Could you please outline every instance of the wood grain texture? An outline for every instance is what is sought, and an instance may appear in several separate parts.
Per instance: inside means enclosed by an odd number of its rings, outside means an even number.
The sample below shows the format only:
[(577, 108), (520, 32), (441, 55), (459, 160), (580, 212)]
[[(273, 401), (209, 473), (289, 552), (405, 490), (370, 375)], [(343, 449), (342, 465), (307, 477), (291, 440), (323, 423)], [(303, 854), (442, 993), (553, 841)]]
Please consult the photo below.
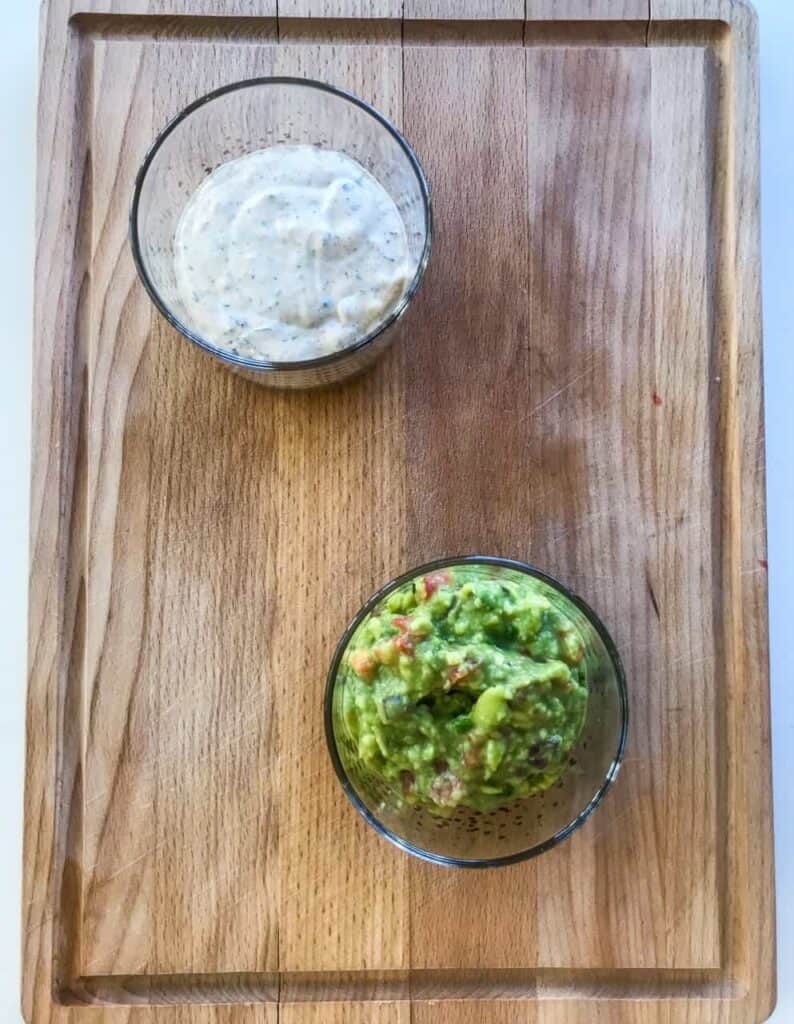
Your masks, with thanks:
[[(225, 16), (254, 17), (275, 17), (279, 6), (276, 0), (62, 0), (63, 5), (69, 7), (71, 14), (158, 15), (187, 15), (193, 17), (221, 17)], [(46, 0), (47, 5), (55, 7), (61, 6), (51, 0)], [(62, 8), (58, 16), (63, 16)]]
[[(724, 85), (719, 109), (717, 187), (730, 214), (715, 224), (718, 246), (721, 317), (717, 324), (721, 402), (718, 445), (721, 458), (721, 527), (726, 539), (722, 551), (723, 594), (721, 607), (725, 664), (732, 669), (730, 685), (724, 688), (725, 705), (719, 740), (723, 751), (732, 750), (722, 781), (721, 802), (740, 816), (746, 827), (726, 838), (722, 853), (728, 878), (747, 871), (758, 883), (758, 891), (750, 897), (746, 886), (736, 893), (733, 907), (722, 907), (726, 971), (746, 986), (742, 1005), (751, 1020), (764, 1020), (776, 1003), (773, 845), (759, 839), (771, 830), (770, 763), (756, 754), (769, 740), (769, 692), (765, 684), (756, 692), (758, 674), (766, 681), (768, 669), (766, 528), (764, 495), (765, 489), (762, 352), (760, 330), (759, 214), (758, 29), (756, 10), (745, 0), (653, 0), (653, 21), (649, 42), (675, 40), (680, 19), (707, 17), (730, 29), (718, 36), (711, 59)], [(759, 901), (750, 914), (748, 900)]]
[(396, 1003), (347, 1003), (340, 1003), (284, 1003), (280, 1009), (279, 1024), (413, 1024), (410, 1002)]
[[(718, 277), (719, 239), (708, 227), (718, 222), (725, 195), (719, 173), (717, 74), (712, 53), (695, 47), (653, 51), (651, 67), (654, 174), (651, 201), (656, 212), (652, 240), (653, 279), (653, 338), (650, 347), (655, 400), (642, 487), (656, 513), (645, 566), (647, 585), (652, 588), (659, 619), (656, 663), (663, 666), (666, 699), (659, 730), (659, 753), (671, 748), (693, 750), (697, 755), (668, 766), (664, 795), (666, 815), (677, 818), (680, 826), (666, 833), (662, 849), (662, 888), (666, 895), (666, 958), (672, 967), (690, 967), (705, 944), (713, 950), (712, 966), (719, 964), (720, 931), (718, 890), (725, 865), (721, 857), (717, 808), (719, 778), (717, 740), (721, 732), (726, 683), (732, 670), (720, 639), (722, 574), (718, 512), (701, 484), (704, 477), (720, 487), (721, 472), (718, 425), (721, 396), (721, 338), (714, 313), (722, 302)], [(684, 581), (716, 596), (711, 603), (691, 601)], [(692, 203), (707, 212), (705, 221), (695, 226), (682, 213)], [(686, 434), (699, 442), (689, 451), (677, 442)], [(692, 638), (688, 653), (682, 660), (681, 637)], [(697, 673), (699, 686), (692, 687), (692, 672)], [(684, 919), (691, 924), (685, 932), (679, 925)], [(698, 400), (692, 401), (693, 381)], [(682, 347), (692, 358), (682, 358)]]
[(405, 0), (403, 13), (406, 19), (422, 18), (427, 19), (464, 19), (487, 20), (524, 20), (524, 0)]
[[(521, 48), (475, 50), (464, 64), (455, 49), (441, 48), (434, 52), (405, 52), (405, 129), (421, 154), (434, 187), (437, 241), (406, 363), (408, 564), (420, 564), (440, 555), (476, 552), (525, 555), (513, 547), (527, 520), (529, 494), (523, 486), (508, 493), (512, 462), (530, 441), (523, 412), (530, 375), (526, 345), (527, 289), (526, 263), (513, 255), (527, 252), (527, 219), (520, 215), (526, 192), (525, 154), (509, 142), (526, 134), (525, 55)], [(513, 913), (516, 889), (526, 909), (535, 903), (531, 868), (519, 867), (500, 872), (440, 872), (430, 865), (411, 864), (412, 965), (423, 967), (507, 967), (536, 962), (535, 915), (527, 912)], [(497, 395), (504, 415), (500, 431), (486, 431), (467, 398), (473, 386), (484, 395)], [(477, 928), (464, 926), (460, 909), (480, 902), (490, 911)], [(456, 117), (437, 119), (439, 97), (455, 103)], [(499, 103), (501, 117), (490, 119), (487, 112)]]
[(429, 1001), (415, 1007), (411, 1024), (469, 1024), (478, 1024), (487, 1020), (489, 1024), (535, 1024), (538, 1019), (538, 1009), (536, 1005), (519, 1002), (501, 1002), (476, 1000), (464, 1001)]
[[(404, 561), (404, 536), (400, 519), (383, 518), (381, 510), (395, 500), (402, 506), (400, 469), (404, 461), (401, 435), (394, 427), (403, 421), (401, 380), (403, 352), (392, 351), (371, 377), (339, 392), (279, 397), (274, 409), (280, 439), (273, 487), (280, 491), (280, 580), (294, 581), (285, 596), (281, 631), (291, 656), (279, 677), (278, 701), (292, 708), (282, 739), (283, 820), (280, 835), (283, 883), (280, 898), (280, 965), (283, 970), (331, 970), (401, 968), (408, 965), (407, 863), (398, 851), (384, 844), (356, 815), (343, 795), (328, 763), (320, 712), (329, 657), (351, 613), (380, 582), (395, 575)], [(330, 80), (363, 96), (400, 124), (402, 120), (402, 74), (400, 49), (333, 48), (288, 46), (278, 52), (277, 72)], [(316, 639), (295, 651), (295, 637)]]
[[(84, 551), (83, 518), (74, 511), (84, 500), (84, 457), (78, 457), (84, 390), (86, 276), (90, 247), (90, 208), (88, 56), (61, 9), (53, 11), (46, 5), (41, 8), (40, 68), (50, 69), (41, 79), (39, 98), (38, 166), (49, 169), (37, 175), (37, 243), (33, 365), (46, 369), (34, 372), (30, 536), (29, 636), (25, 792), (22, 953), (25, 965), (20, 1002), (27, 1020), (49, 1020), (52, 993), (62, 971), (68, 976), (75, 969), (72, 929), (61, 926), (62, 906), (74, 914), (80, 867), (69, 855), (79, 848), (82, 779), (74, 749), (80, 743), (80, 715), (64, 719), (64, 706), (79, 707), (79, 667), (82, 656), (84, 578), (79, 568)], [(70, 559), (77, 568), (68, 573)]]
[(735, 802), (746, 825), (742, 831), (743, 846), (727, 848), (727, 870), (750, 873), (757, 881), (757, 891), (743, 890), (741, 904), (731, 911), (729, 968), (746, 984), (748, 1011), (761, 1020), (770, 1014), (776, 1001), (775, 950), (774, 846), (771, 842), (772, 800), (771, 760), (767, 754), (770, 742), (767, 555), (766, 547), (765, 456), (759, 237), (760, 233), (760, 162), (759, 131), (758, 18), (750, 2), (736, 0), (725, 16), (731, 28), (730, 38), (723, 40), (723, 58), (730, 66), (730, 94), (733, 99), (733, 126), (726, 160), (733, 166), (726, 188), (734, 214), (722, 253), (737, 300), (730, 313), (735, 334), (735, 418), (724, 425), (737, 465), (733, 468), (728, 508), (736, 561), (730, 565), (735, 589), (734, 607), (741, 612), (741, 629), (738, 655), (743, 685), (732, 690), (726, 721), (726, 745), (735, 744), (740, 755), (731, 761), (725, 802)]
[[(276, 734), (275, 705), (267, 699), (277, 652), (261, 648), (258, 637), (272, 618), (274, 509), (266, 472), (273, 461), (269, 427), (241, 395), (229, 424), (241, 444), (257, 452), (243, 474), (210, 441), (232, 395), (204, 373), (201, 359), (181, 360), (179, 350), (140, 296), (126, 241), (127, 203), (135, 167), (153, 132), (189, 100), (188, 71), (202, 93), (226, 80), (219, 65), (201, 61), (205, 48), (116, 41), (95, 44), (96, 129), (93, 150), (94, 179), (108, 204), (95, 203), (94, 298), (88, 421), (89, 525), (85, 683), (86, 720), (84, 842), (83, 974), (274, 969), (277, 963), (276, 904), (279, 877), (275, 856), (274, 790), (249, 786), (249, 779), (266, 775)], [(155, 471), (157, 466), (186, 463), (191, 450), (205, 451), (193, 479)], [(249, 77), (263, 67), (263, 51), (245, 49), (237, 66)], [(208, 573), (206, 555), (213, 546), (230, 571), (215, 579)], [(128, 126), (113, 119), (121, 94), (133, 111)], [(230, 533), (226, 525), (232, 515), (251, 523), (250, 533)], [(170, 379), (170, 402), (158, 401), (161, 380)], [(226, 624), (226, 607), (237, 609), (232, 627)], [(120, 160), (122, 146), (136, 157)], [(168, 941), (177, 930), (181, 943)]]
[[(256, 404), (257, 391), (234, 379), (219, 383), (199, 356), (183, 362), (181, 348), (159, 322), (145, 356), (128, 343), (119, 355), (111, 338), (94, 346), (119, 376), (113, 395), (126, 415), (143, 424), (143, 466), (135, 455), (136, 430), (110, 434), (110, 444), (126, 444), (122, 453), (103, 443), (99, 426), (91, 433), (98, 459), (113, 476), (111, 493), (89, 499), (108, 516), (107, 531), (91, 528), (96, 561), (113, 567), (121, 582), (105, 584), (120, 606), (116, 610), (92, 590), (89, 598), (103, 669), (118, 680), (112, 688), (103, 675), (92, 684), (86, 776), (120, 779), (113, 787), (87, 794), (85, 863), (94, 865), (86, 901), (83, 970), (88, 973), (253, 971), (403, 966), (408, 952), (399, 924), (404, 861), (363, 828), (329, 775), (319, 716), (328, 649), (345, 624), (346, 609), (362, 600), (357, 536), (345, 529), (351, 519), (378, 529), (378, 511), (398, 463), (365, 441), (377, 418), (398, 421), (395, 360), (380, 375), (384, 389), (353, 388), (340, 397), (281, 398)], [(202, 46), (115, 42), (97, 45), (98, 60), (114, 66), (113, 87), (99, 80), (97, 93), (110, 108), (117, 102), (114, 87), (150, 99), (150, 81), (158, 82), (156, 124), (162, 124), (190, 99), (182, 93), (191, 68), (201, 67), (200, 92), (220, 84), (218, 65), (199, 63), (207, 49)], [(400, 53), (392, 48), (373, 66), (370, 51), (346, 47), (343, 65), (332, 63), (332, 48), (241, 49), (234, 64), (249, 76), (270, 72), (328, 78), (363, 95), (400, 123)], [(335, 568), (318, 588), (298, 588), (293, 603), (276, 601), (277, 579), (297, 579), (344, 543), (350, 546), (341, 580)], [(243, 449), (254, 453), (244, 475), (211, 440), (228, 403), (235, 412), (225, 425)], [(399, 532), (391, 549), (382, 531), (380, 557), (367, 580), (370, 589), (401, 566)], [(358, 458), (357, 477), (370, 472), (370, 488), (340, 501), (341, 472)], [(187, 463), (194, 445), (206, 454), (195, 462), (196, 478), (152, 474), (151, 464)], [(125, 550), (115, 539), (145, 540), (150, 552), (142, 565), (125, 566)], [(390, 925), (379, 932), (362, 928), (363, 892), (384, 909), (375, 916)], [(313, 734), (293, 735), (277, 714), (286, 705), (297, 709), (297, 723), (313, 722)], [(296, 656), (293, 637), (315, 629), (323, 639), (308, 656)], [(272, 773), (272, 747), (280, 749), (280, 789), (247, 784)], [(211, 544), (230, 571), (218, 582), (206, 573)], [(96, 177), (102, 179), (112, 135), (97, 140)], [(329, 618), (321, 594), (353, 587)], [(95, 751), (93, 720), (119, 721)], [(102, 262), (135, 276), (126, 251)], [(159, 403), (157, 381), (173, 378), (170, 403)], [(125, 249), (126, 207), (117, 206), (117, 235)], [(226, 608), (237, 608), (234, 639), (227, 643)], [(113, 196), (128, 196), (132, 181), (117, 181)], [(115, 653), (129, 666), (129, 695), (120, 700), (126, 674)], [(295, 927), (277, 927), (280, 905)], [(94, 320), (106, 322), (105, 290)], [(315, 445), (316, 430), (331, 439), (322, 451)], [(97, 389), (105, 395), (106, 379), (96, 367)], [(326, 844), (305, 843), (310, 834), (324, 834)], [(350, 892), (347, 908), (339, 904), (339, 891)], [(262, 645), (272, 632), (285, 642)], [(177, 931), (186, 939), (176, 945), (167, 941)], [(153, 129), (145, 126), (140, 155)], [(283, 807), (279, 823), (273, 815), (276, 801)], [(336, 806), (336, 823), (328, 819), (329, 804)], [(354, 854), (363, 842), (371, 857)], [(145, 639), (134, 649), (130, 635)]]
[(53, 1006), (46, 1017), (39, 1018), (55, 1024), (82, 1024), (87, 1019), (93, 1024), (278, 1024), (276, 1004), (255, 1006), (237, 1005), (203, 1006), (192, 1005), (172, 1006), (123, 1006), (103, 1007)]
[(639, 20), (647, 23), (650, 17), (649, 0), (526, 0), (526, 17), (528, 21), (539, 20), (562, 21), (570, 19), (583, 21), (596, 20), (612, 21), (629, 20)]
[[(751, 0), (650, 0), (652, 25), (661, 24), (667, 21), (684, 21), (690, 19), (698, 19), (710, 21), (721, 21), (735, 28), (737, 33), (734, 39), (741, 51), (735, 54), (739, 63), (752, 56), (753, 39), (757, 33), (757, 15)], [(740, 113), (737, 106), (736, 113)]]
[[(23, 947), (23, 1015), (34, 1024), (406, 1024), (413, 1022), (521, 1024), (746, 1024), (763, 1019), (775, 1001), (758, 240), (757, 29), (749, 6), (728, 0), (654, 0), (650, 26), (647, 1), (526, 2), (527, 47), (520, 46), (523, 4), (429, 0), (289, 0), (268, 0), (52, 0), (42, 11), (32, 541)], [(619, 782), (592, 822), (550, 855), (500, 871), (459, 874), (409, 860), (361, 823), (339, 789), (325, 752), (320, 711), (326, 665), (340, 630), (367, 594), (398, 571), (427, 558), (474, 549), (528, 558), (562, 577), (596, 606), (614, 635), (628, 670), (633, 719), (629, 753)], [(407, 340), (364, 379), (327, 394), (270, 394), (230, 375), (190, 348), (153, 313), (135, 276), (125, 237), (131, 179), (154, 132), (198, 93), (237, 78), (275, 73), (314, 76), (354, 90), (393, 119), (416, 147), (429, 175), (437, 215), (433, 258)]]
[[(642, 359), (651, 342), (651, 198), (650, 65), (646, 49), (528, 50), (529, 256), (531, 390), (527, 411), (535, 441), (528, 452), (526, 486), (531, 488), (529, 555), (532, 562), (545, 565), (593, 602), (623, 652), (633, 718), (626, 771), (592, 829), (584, 829), (554, 857), (537, 862), (539, 948), (545, 966), (668, 966), (663, 939), (666, 923), (660, 874), (663, 854), (651, 823), (659, 812), (664, 786), (659, 733), (667, 698), (653, 607), (643, 573), (654, 507), (642, 494), (641, 478), (655, 406)], [(703, 944), (692, 967), (712, 965), (715, 952)], [(675, 443), (687, 452), (695, 437), (683, 431)], [(632, 854), (614, 856), (630, 843)]]
[(314, 18), (386, 18), (399, 19), (402, 14), (402, 0), (278, 0), (278, 12), (280, 17), (309, 19)]

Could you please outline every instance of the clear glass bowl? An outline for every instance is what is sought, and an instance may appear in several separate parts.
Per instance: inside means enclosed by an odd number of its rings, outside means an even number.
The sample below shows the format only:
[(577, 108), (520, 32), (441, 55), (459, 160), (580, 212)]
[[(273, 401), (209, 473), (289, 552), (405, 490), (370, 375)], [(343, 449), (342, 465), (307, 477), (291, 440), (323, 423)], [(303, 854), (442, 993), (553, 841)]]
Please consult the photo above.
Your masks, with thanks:
[[(591, 815), (618, 774), (627, 738), (628, 708), (625, 679), (619, 656), (605, 627), (584, 601), (548, 575), (522, 562), (485, 556), (438, 560), (395, 579), (371, 597), (351, 622), (337, 647), (328, 676), (325, 699), (325, 729), (330, 756), (342, 786), (356, 809), (377, 831), (403, 849), (425, 860), (457, 867), (492, 867), (514, 863), (548, 850), (568, 836)], [(531, 576), (552, 605), (573, 622), (584, 644), (588, 701), (584, 726), (570, 756), (569, 765), (559, 780), (544, 792), (483, 812), (459, 806), (452, 817), (442, 817), (404, 803), (400, 786), (372, 773), (359, 758), (356, 744), (348, 732), (343, 713), (344, 683), (341, 661), (356, 630), (394, 590), (422, 576), (448, 567), (465, 566), (481, 569), (483, 575), (511, 577)]]
[[(430, 256), (432, 222), (429, 189), (419, 161), (402, 135), (386, 118), (361, 99), (329, 85), (307, 79), (275, 77), (241, 81), (216, 90), (191, 103), (164, 128), (148, 152), (137, 175), (130, 214), (130, 242), (139, 277), (158, 310), (186, 338), (239, 373), (259, 383), (277, 387), (304, 388), (334, 383), (366, 369), (396, 338), (405, 312), (418, 289)], [(292, 362), (253, 361), (221, 349), (196, 329), (178, 294), (174, 269), (174, 236), (183, 209), (204, 178), (223, 162), (278, 144), (305, 144), (341, 151), (363, 165), (390, 194), (405, 222), (410, 254), (417, 262), (417, 272), (401, 300), (375, 328), (345, 349), (315, 359)]]

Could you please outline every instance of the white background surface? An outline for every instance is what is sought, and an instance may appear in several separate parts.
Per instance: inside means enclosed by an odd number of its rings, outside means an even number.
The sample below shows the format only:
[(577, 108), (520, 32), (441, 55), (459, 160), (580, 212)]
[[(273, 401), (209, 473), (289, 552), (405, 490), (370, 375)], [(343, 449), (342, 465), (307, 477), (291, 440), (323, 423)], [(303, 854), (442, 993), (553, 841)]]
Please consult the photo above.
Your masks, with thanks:
[[(4, 819), (0, 831), (0, 1024), (21, 1020), (18, 1008), (24, 710), (31, 344), (32, 273), (34, 253), (34, 157), (38, 0), (3, 0), (0, 25), (0, 304), (4, 355), (0, 372), (0, 807)], [(794, 633), (794, 404), (791, 397), (794, 374), (794, 339), (791, 328), (794, 294), (794, 0), (757, 0), (761, 29), (763, 273), (772, 684), (778, 924), (779, 997), (774, 1024), (794, 1024), (794, 680), (792, 676), (793, 659), (783, 648)]]

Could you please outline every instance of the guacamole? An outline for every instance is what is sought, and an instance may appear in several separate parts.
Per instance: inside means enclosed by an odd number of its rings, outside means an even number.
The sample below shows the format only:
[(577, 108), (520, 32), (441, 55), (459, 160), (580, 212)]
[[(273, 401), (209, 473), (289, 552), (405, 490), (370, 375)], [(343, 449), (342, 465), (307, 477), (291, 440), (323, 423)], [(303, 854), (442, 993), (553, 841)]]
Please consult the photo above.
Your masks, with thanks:
[(484, 811), (549, 788), (564, 772), (584, 722), (587, 700), (583, 642), (572, 622), (547, 599), (545, 585), (526, 574), (481, 565), (459, 565), (421, 576), (391, 592), (357, 628), (342, 659), (343, 718), (361, 759), (371, 774), (390, 783), (405, 803), (450, 816), (458, 806)]

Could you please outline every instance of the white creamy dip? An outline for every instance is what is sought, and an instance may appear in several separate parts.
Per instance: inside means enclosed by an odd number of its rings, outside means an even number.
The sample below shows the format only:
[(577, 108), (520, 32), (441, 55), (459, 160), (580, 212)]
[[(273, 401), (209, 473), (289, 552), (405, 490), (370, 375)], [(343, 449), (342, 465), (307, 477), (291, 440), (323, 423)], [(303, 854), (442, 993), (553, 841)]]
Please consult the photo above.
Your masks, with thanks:
[(218, 166), (199, 186), (182, 212), (175, 234), (175, 269), (178, 291), (186, 311), (187, 326), (219, 348), (254, 360), (297, 361), (315, 358), (349, 346), (366, 335), (388, 315), (403, 296), (415, 274), (418, 261), (410, 256), (404, 222), (391, 196), (361, 164), (341, 152), (304, 145), (279, 145), (248, 154)]

